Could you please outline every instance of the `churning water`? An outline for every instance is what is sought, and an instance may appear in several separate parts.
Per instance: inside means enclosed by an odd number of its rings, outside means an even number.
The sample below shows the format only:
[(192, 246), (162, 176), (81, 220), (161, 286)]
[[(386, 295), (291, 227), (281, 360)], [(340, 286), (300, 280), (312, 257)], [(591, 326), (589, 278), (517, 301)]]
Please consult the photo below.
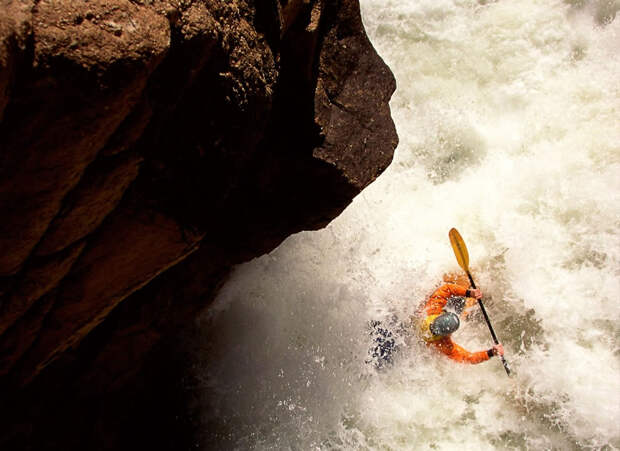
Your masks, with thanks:
[[(325, 230), (295, 235), (272, 253), (238, 268), (219, 296), (215, 310), (201, 320), (209, 360), (200, 360), (198, 374), (204, 385), (204, 449), (358, 449), (362, 450), (467, 449), (620, 449), (620, 18), (614, 18), (620, 7), (618, 0), (517, 0), (490, 2), (467, 0), (363, 0), (361, 9), (371, 40), (396, 75), (398, 88), (391, 105), (401, 141), (392, 166)], [(468, 246), (474, 277), (484, 292), (488, 311), (515, 375), (508, 379), (498, 359), (476, 365), (461, 365), (434, 354), (408, 335), (408, 319), (422, 300), (439, 284), (444, 273), (459, 270), (446, 234), (451, 227), (458, 227)], [(373, 341), (368, 323), (376, 319), (392, 332), (398, 349), (391, 366), (377, 370), (369, 354)], [(469, 350), (486, 349), (493, 343), (481, 317), (475, 314), (454, 337)]]

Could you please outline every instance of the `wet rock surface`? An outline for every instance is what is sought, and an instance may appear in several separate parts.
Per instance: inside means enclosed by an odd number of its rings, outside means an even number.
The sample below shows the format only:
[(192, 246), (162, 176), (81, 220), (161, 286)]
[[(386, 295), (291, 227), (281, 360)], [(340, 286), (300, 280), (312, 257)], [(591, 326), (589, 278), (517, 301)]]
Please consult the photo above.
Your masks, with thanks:
[(289, 0), (258, 2), (211, 0), (179, 2), (157, 1), (6, 0), (0, 6), (0, 288), (0, 448), (5, 449), (187, 449), (193, 446), (191, 381), (187, 380), (189, 357), (184, 337), (192, 331), (194, 317), (209, 305), (233, 266), (269, 251), (294, 232), (323, 227), (389, 165), (397, 139), (387, 104), (396, 85), (391, 73), (373, 49), (364, 32), (357, 1)]

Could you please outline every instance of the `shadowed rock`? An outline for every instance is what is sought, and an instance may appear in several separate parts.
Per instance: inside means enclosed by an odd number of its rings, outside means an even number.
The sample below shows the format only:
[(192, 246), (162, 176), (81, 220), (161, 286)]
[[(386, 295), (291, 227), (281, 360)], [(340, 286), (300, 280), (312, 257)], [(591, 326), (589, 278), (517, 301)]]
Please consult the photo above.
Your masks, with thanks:
[(397, 140), (387, 104), (396, 85), (391, 73), (373, 49), (364, 32), (357, 0), (192, 1), (6, 0), (0, 5), (0, 342), (0, 401), (5, 407), (0, 415), (0, 446), (4, 449), (37, 449), (132, 448), (181, 449), (190, 445), (193, 423), (182, 382), (189, 359), (181, 337), (191, 329), (192, 319), (211, 302), (233, 266), (270, 251), (292, 233), (323, 227), (389, 165)]

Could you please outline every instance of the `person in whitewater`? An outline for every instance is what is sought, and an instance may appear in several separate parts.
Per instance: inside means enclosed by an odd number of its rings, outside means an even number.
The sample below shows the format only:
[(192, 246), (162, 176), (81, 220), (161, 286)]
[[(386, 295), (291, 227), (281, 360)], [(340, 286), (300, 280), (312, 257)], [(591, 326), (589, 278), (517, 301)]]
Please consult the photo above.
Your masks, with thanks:
[(475, 364), (488, 360), (495, 355), (504, 355), (502, 344), (495, 345), (490, 349), (472, 353), (453, 342), (451, 336), (460, 326), (460, 317), (466, 316), (468, 308), (476, 304), (482, 296), (481, 289), (471, 289), (461, 284), (447, 283), (437, 289), (426, 302), (418, 318), (421, 336), (428, 346), (432, 346), (439, 351), (454, 360), (459, 362)]

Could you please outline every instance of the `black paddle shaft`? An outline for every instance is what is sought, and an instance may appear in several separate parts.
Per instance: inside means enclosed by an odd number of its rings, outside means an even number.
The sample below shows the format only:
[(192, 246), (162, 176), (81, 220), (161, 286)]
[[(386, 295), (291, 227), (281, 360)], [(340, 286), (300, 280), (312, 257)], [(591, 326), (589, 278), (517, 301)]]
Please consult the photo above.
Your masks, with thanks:
[[(496, 345), (500, 343), (499, 342), (492, 326), (489, 318), (481, 298), (478, 302), (493, 339), (493, 340)], [(510, 376), (511, 371), (506, 360), (503, 355), (500, 357), (507, 374)], [(469, 271), (466, 272), (468, 276), (472, 287), (476, 289), (475, 283)]]

